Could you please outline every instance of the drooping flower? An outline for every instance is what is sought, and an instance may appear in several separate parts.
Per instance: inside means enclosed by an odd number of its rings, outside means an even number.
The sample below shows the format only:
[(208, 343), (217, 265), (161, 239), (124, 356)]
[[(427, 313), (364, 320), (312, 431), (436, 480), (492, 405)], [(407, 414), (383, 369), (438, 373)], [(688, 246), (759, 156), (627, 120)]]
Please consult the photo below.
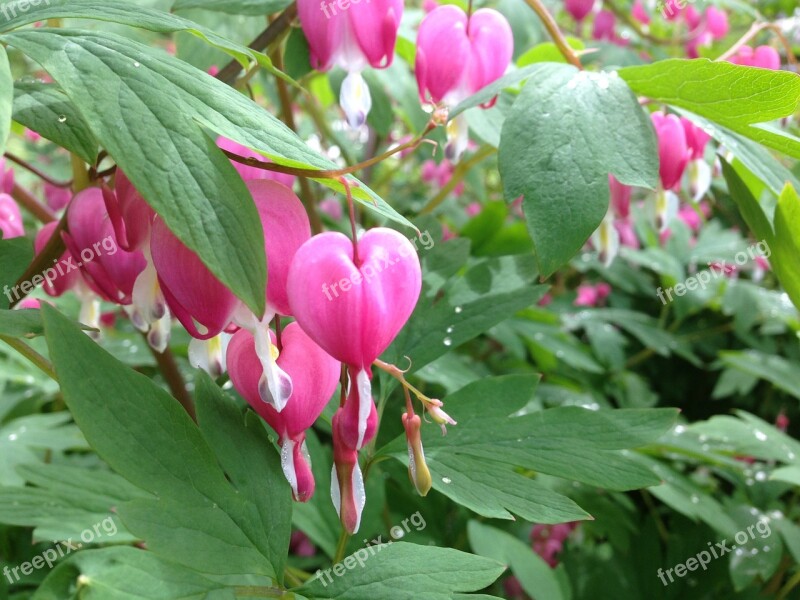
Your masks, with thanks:
[(6, 169), (5, 160), (1, 155), (0, 157), (0, 194), (11, 194), (14, 186), (15, 177), (13, 169), (11, 168)]
[[(452, 5), (443, 5), (432, 11), (424, 17), (418, 32), (415, 69), (420, 98), (423, 103), (441, 103), (452, 107), (502, 76), (508, 67), (513, 53), (513, 37), (510, 25), (503, 15), (492, 9), (479, 9), (469, 17), (459, 7)], [(448, 158), (455, 160), (464, 152), (468, 141), (468, 130), (466, 118), (463, 114), (448, 122)]]
[(579, 23), (583, 21), (592, 11), (595, 1), (596, 0), (565, 0), (565, 8), (575, 21)]
[(616, 31), (616, 17), (612, 12), (605, 10), (601, 10), (595, 17), (593, 28), (593, 39), (613, 42), (617, 40)]
[(705, 18), (706, 28), (714, 40), (722, 40), (728, 33), (730, 28), (727, 14), (725, 11), (714, 6), (709, 6), (705, 12)]
[(336, 389), (340, 371), (338, 362), (326, 353), (295, 323), (291, 323), (282, 331), (280, 349), (274, 332), (269, 331), (278, 366), (292, 378), (293, 386), (292, 398), (280, 412), (262, 400), (260, 394), (261, 362), (256, 352), (256, 343), (252, 333), (242, 328), (233, 337), (228, 347), (226, 359), (231, 379), (236, 389), (254, 409), (276, 431), (281, 449), (281, 460), (284, 473), (291, 486), (295, 500), (305, 502), (314, 494), (315, 484), (305, 443), (305, 431), (312, 426), (324, 409)]
[(129, 252), (121, 248), (105, 206), (103, 194), (100, 188), (92, 187), (79, 192), (72, 200), (67, 211), (68, 233), (62, 233), (67, 248), (75, 262), (82, 270), (84, 277), (91, 288), (105, 300), (126, 306), (131, 303), (134, 284), (139, 274), (144, 270), (146, 263), (144, 256), (139, 250)]
[(634, 19), (645, 25), (649, 25), (651, 18), (644, 5), (643, 0), (635, 0), (631, 10), (631, 13)]
[[(71, 258), (69, 251), (65, 250), (49, 269), (43, 273), (45, 280), (42, 287), (47, 294), (53, 297), (58, 297), (82, 281), (81, 271)], [(37, 233), (35, 238), (34, 247), (36, 254), (40, 254), (49, 241), (58, 225), (56, 221), (44, 225)]]
[(688, 165), (689, 181), (690, 187), (694, 201), (698, 202), (710, 188), (712, 180), (712, 174), (711, 167), (705, 159), (705, 148), (712, 137), (703, 130), (696, 126), (683, 116), (681, 122), (684, 128), (690, 161)]
[(297, 322), (312, 339), (333, 357), (347, 365), (348, 384), (345, 402), (336, 412), (333, 419), (334, 463), (331, 494), (344, 528), (351, 534), (358, 529), (365, 500), (363, 479), (358, 462), (358, 451), (375, 436), (377, 424), (377, 414), (371, 391), (371, 365), (394, 339), (413, 311), (421, 289), (421, 273), (419, 261), (413, 246), (406, 238), (391, 229), (376, 228), (368, 231), (355, 243), (342, 234), (334, 232), (320, 234), (307, 241), (296, 253), (289, 272), (288, 285), (290, 305)]
[(755, 67), (773, 70), (779, 70), (781, 66), (781, 60), (779, 52), (770, 46), (763, 45), (754, 49), (748, 46), (743, 46), (735, 55), (730, 58), (730, 62), (743, 66)]
[(650, 115), (658, 138), (661, 183), (664, 190), (672, 190), (678, 186), (688, 163), (690, 155), (685, 132), (680, 119), (674, 115), (667, 115), (657, 112)]
[(579, 286), (577, 290), (577, 296), (574, 302), (575, 306), (595, 307), (601, 305), (606, 298), (611, 294), (611, 286), (603, 281), (595, 285), (587, 284)]
[(25, 234), (21, 213), (19, 207), (14, 199), (9, 195), (4, 193), (0, 193), (0, 231), (3, 239), (7, 239), (24, 236)]
[(72, 193), (69, 188), (65, 187), (57, 186), (45, 181), (44, 188), (44, 194), (47, 205), (54, 211), (59, 211), (66, 207), (72, 197)]
[(326, 71), (335, 65), (344, 69), (348, 74), (342, 84), (340, 95), (340, 103), (352, 128), (359, 127), (364, 124), (371, 107), (371, 98), (368, 86), (360, 73), (368, 66), (378, 69), (388, 67), (392, 63), (397, 34), (403, 12), (403, 0), (369, 0), (349, 10), (343, 9), (341, 4), (324, 0), (320, 3), (315, 0), (298, 0), (298, 14), (302, 28), (309, 45), (311, 66), (317, 70)]

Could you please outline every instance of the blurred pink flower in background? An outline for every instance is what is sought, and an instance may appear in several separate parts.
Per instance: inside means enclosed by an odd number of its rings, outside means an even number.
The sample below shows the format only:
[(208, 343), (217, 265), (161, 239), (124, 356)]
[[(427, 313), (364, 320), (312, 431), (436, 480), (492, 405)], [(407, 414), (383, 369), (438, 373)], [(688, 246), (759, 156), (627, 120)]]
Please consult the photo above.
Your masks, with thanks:
[(611, 286), (603, 281), (595, 285), (584, 284), (578, 287), (577, 292), (577, 296), (574, 302), (575, 306), (595, 307), (603, 303), (606, 298), (611, 294)]

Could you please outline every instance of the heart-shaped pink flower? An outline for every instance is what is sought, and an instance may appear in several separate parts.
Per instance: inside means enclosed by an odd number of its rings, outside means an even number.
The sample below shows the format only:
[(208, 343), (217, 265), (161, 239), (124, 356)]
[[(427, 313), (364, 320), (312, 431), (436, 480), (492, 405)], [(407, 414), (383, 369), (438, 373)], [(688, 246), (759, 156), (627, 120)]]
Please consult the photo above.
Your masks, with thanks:
[[(281, 412), (262, 400), (259, 391), (261, 372), (261, 363), (256, 351), (255, 339), (249, 331), (241, 329), (232, 338), (227, 350), (226, 360), (231, 379), (236, 389), (256, 411), (278, 434), (282, 450), (282, 463), (284, 472), (292, 486), (295, 500), (306, 501), (313, 495), (314, 481), (304, 448), (305, 430), (312, 426), (324, 409), (336, 389), (340, 372), (339, 363), (317, 346), (295, 322), (283, 329), (277, 365), (292, 378), (293, 386), (292, 396)], [(273, 344), (278, 343), (275, 335), (270, 332)]]

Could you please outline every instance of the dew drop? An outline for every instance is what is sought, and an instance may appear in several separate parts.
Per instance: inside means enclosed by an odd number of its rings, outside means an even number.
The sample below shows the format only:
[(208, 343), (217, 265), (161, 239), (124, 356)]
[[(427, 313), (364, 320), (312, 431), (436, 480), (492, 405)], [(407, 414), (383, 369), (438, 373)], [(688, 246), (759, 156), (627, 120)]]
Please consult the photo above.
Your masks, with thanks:
[(139, 68), (141, 66), (139, 62), (137, 61), (133, 63), (133, 65), (135, 68)]
[(760, 482), (765, 481), (767, 478), (767, 473), (763, 471), (759, 471), (755, 473), (755, 479)]
[(59, 115), (58, 120), (59, 123), (64, 123), (68, 120), (67, 119), (66, 115), (61, 114), (63, 115)]
[(449, 326), (446, 330), (446, 334), (447, 332), (448, 334), (453, 332), (454, 328), (453, 326)]
[(691, 501), (694, 505), (695, 504), (699, 503), (699, 498), (696, 494), (692, 494), (691, 497)]
[(760, 441), (766, 441), (767, 439), (767, 435), (759, 430), (754, 430), (754, 434), (756, 438)]
[(451, 338), (447, 337), (443, 339), (443, 344), (448, 347), (452, 345), (452, 341)]
[(764, 552), (769, 552), (771, 548), (767, 545), (762, 548), (763, 553)]
[(444, 484), (448, 484), (452, 483), (452, 480), (448, 477), (442, 477), (442, 481)]
[(17, 434), (13, 434), (13, 433), (9, 435), (8, 440), (11, 442), (16, 441), (18, 437)]
[(463, 308), (460, 306), (456, 306), (454, 310), (454, 311), (456, 314), (460, 314), (462, 312)]

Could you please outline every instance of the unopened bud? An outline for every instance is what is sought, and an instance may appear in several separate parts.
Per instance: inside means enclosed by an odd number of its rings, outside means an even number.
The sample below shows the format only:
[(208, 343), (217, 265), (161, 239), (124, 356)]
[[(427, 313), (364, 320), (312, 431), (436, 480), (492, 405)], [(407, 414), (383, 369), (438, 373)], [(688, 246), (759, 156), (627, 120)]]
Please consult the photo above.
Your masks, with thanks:
[(409, 463), (409, 476), (411, 481), (421, 496), (426, 496), (432, 486), (432, 480), (430, 472), (427, 466), (421, 439), (421, 420), (419, 415), (404, 413), (402, 419), (406, 433), (408, 449)]

